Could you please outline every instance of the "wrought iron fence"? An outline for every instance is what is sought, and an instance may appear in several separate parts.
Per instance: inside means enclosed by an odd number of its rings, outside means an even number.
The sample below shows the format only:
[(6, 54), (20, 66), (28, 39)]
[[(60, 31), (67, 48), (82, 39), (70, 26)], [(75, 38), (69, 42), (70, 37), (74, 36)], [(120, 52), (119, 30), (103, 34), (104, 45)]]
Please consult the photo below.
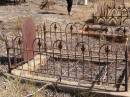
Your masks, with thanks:
[[(81, 26), (81, 24), (77, 23), (73, 24), (73, 23), (68, 24), (65, 28), (65, 30), (61, 30), (61, 25), (55, 22), (50, 25), (50, 29), (48, 30), (46, 29), (46, 25), (40, 25), (38, 26), (37, 35), (35, 39), (32, 44), (32, 49), (27, 49), (27, 44), (23, 40), (24, 37), (20, 36), (16, 37), (12, 42), (12, 45), (7, 47), (8, 62), (9, 72), (10, 72), (14, 69), (25, 71), (29, 71), (32, 75), (37, 76), (53, 78), (59, 78), (60, 81), (64, 80), (71, 81), (76, 81), (76, 82), (80, 81), (84, 83), (91, 84), (94, 82), (97, 84), (101, 83), (107, 85), (114, 86), (117, 91), (119, 91), (120, 87), (125, 86), (123, 89), (127, 91), (128, 84), (127, 63), (128, 59), (127, 52), (127, 32), (126, 27), (120, 27), (114, 28), (106, 26), (102, 26), (97, 29), (94, 25), (87, 25)], [(30, 69), (30, 65), (28, 64), (26, 69), (22, 68), (20, 68), (24, 63), (28, 63), (31, 60), (33, 60), (33, 68), (35, 69)], [(37, 60), (40, 60), (40, 64), (36, 65), (37, 63), (35, 59), (35, 56), (39, 56)], [(26, 58), (25, 56), (26, 53)], [(31, 58), (30, 56), (31, 53)]]
[(100, 13), (99, 11), (97, 16), (97, 14), (95, 15), (94, 13), (93, 18), (93, 22), (99, 24), (108, 25), (115, 26), (124, 25), (130, 20), (129, 16), (130, 16), (129, 12), (129, 8), (127, 7), (126, 6), (124, 2), (124, 0), (122, 4), (123, 5), (118, 5), (117, 7), (116, 2), (116, 0), (112, 0), (115, 2), (113, 2), (113, 6), (108, 6), (110, 5), (102, 6), (100, 9)]

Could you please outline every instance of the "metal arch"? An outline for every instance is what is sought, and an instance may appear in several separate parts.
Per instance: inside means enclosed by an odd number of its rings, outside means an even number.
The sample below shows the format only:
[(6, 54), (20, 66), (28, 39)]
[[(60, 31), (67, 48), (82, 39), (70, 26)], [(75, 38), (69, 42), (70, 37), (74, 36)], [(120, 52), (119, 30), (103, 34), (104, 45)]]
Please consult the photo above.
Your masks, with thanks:
[[(100, 17), (97, 19), (97, 23), (100, 24), (106, 24), (106, 19), (104, 17)], [(103, 19), (103, 23), (101, 22)]]
[[(77, 34), (78, 30), (75, 24), (73, 23), (68, 23), (65, 28), (65, 33), (68, 34), (68, 31), (66, 30), (69, 30), (72, 35), (75, 27), (76, 31), (75, 34), (76, 32)], [(68, 27), (69, 27), (70, 28), (68, 28)]]
[[(104, 48), (105, 49), (106, 58), (105, 58), (106, 60), (105, 60), (105, 65), (106, 65), (106, 81), (107, 83), (111, 83), (109, 82), (110, 76), (109, 76), (110, 69), (109, 69), (109, 54), (110, 54), (110, 52), (112, 53), (112, 57), (114, 53), (111, 52), (111, 49), (109, 47), (111, 45), (110, 43), (104, 44), (100, 47), (100, 49), (99, 49), (99, 73), (101, 69), (100, 64), (102, 59), (101, 57), (101, 50)], [(116, 55), (115, 55), (116, 58)], [(104, 60), (104, 57), (103, 60)], [(105, 47), (105, 48), (104, 47)]]
[(99, 51), (99, 56), (101, 56), (101, 51), (103, 47), (105, 47), (105, 51), (107, 58), (110, 52), (109, 46), (112, 45), (110, 43), (106, 43), (106, 44), (101, 45)]
[[(44, 45), (44, 40), (40, 38), (36, 38), (33, 40), (32, 48), (33, 48), (33, 52), (38, 52), (41, 53), (41, 50), (47, 48), (43, 46), (46, 46), (46, 42), (45, 45)], [(37, 50), (35, 51), (35, 44), (38, 48), (36, 48), (36, 49), (38, 49), (38, 51)], [(38, 42), (37, 41), (38, 41)], [(36, 42), (37, 42), (37, 43)]]
[[(108, 25), (112, 25), (116, 26), (115, 25), (119, 24), (117, 18), (113, 16), (111, 16), (109, 20), (108, 18)], [(112, 21), (113, 21), (113, 22), (112, 23)], [(113, 24), (113, 23), (114, 23), (115, 24)]]
[[(81, 46), (79, 45), (85, 45), (83, 46), (87, 45), (88, 51), (92, 49), (89, 49), (89, 45), (85, 42), (78, 42), (76, 46), (74, 47), (77, 48)], [(85, 49), (86, 49), (86, 48), (85, 47)]]
[(126, 23), (127, 20), (130, 20), (130, 17), (125, 17), (127, 18), (123, 19), (123, 24)]
[[(65, 41), (61, 40), (56, 40), (55, 42), (54, 40), (53, 47), (52, 47), (54, 51), (55, 47), (54, 49), (55, 45), (58, 46), (58, 49), (61, 50), (63, 46), (62, 43), (66, 44), (67, 45)], [(61, 46), (56, 45), (59, 41), (59, 45)]]
[[(128, 17), (129, 16), (129, 12), (125, 5), (124, 6), (121, 10), (121, 15), (124, 16)], [(125, 16), (124, 14), (125, 11)]]
[[(33, 58), (36, 56), (34, 55), (39, 55), (40, 57), (40, 62), (39, 66), (42, 66), (42, 63), (43, 61), (41, 57), (42, 57), (42, 54), (43, 56), (46, 51), (46, 47), (43, 46), (47, 46), (43, 43), (45, 43), (43, 39), (39, 38), (35, 38), (33, 41), (32, 46), (32, 52), (31, 50)], [(36, 63), (37, 60), (33, 60), (34, 67), (35, 69)], [(45, 54), (46, 56), (47, 58), (47, 53)], [(31, 72), (33, 72), (32, 70)], [(37, 48), (36, 49), (36, 47), (37, 47)]]
[[(109, 55), (112, 55), (114, 59), (116, 57), (117, 51), (119, 56), (120, 54), (119, 53), (121, 52), (119, 47), (118, 49), (118, 44), (107, 43), (102, 45), (101, 44), (99, 51), (99, 58), (101, 58), (101, 52), (104, 47), (104, 50), (107, 58), (109, 58)], [(111, 47), (111, 48), (108, 47), (112, 46)], [(110, 59), (111, 59), (111, 58), (110, 57)], [(119, 57), (119, 59), (120, 59), (120, 58)]]
[(23, 50), (24, 52), (23, 47), (23, 43), (22, 39), (24, 39), (20, 36), (15, 37), (12, 41), (12, 46), (8, 48), (7, 47), (7, 51), (8, 61), (10, 65), (9, 64), (9, 69), (10, 69), (9, 71), (10, 73), (12, 68), (16, 68), (19, 64), (18, 63), (22, 61), (23, 61)]
[(50, 26), (50, 32), (52, 32), (52, 29), (56, 31), (59, 27), (60, 32), (59, 30), (60, 33), (61, 31), (61, 25), (59, 23), (55, 22), (53, 22)]
[[(108, 13), (110, 17), (111, 16), (117, 16), (118, 12), (119, 14), (119, 9), (115, 8), (111, 8)], [(116, 14), (115, 15), (115, 13), (116, 13)]]
[[(77, 51), (78, 53), (78, 50), (76, 49), (80, 48), (80, 50), (82, 53), (83, 55), (84, 53), (84, 56), (87, 51), (89, 55), (87, 56), (90, 56), (90, 53), (91, 49), (87, 43), (85, 42), (78, 42), (75, 47), (75, 55)], [(86, 48), (87, 45), (87, 50)]]
[(70, 49), (73, 50), (76, 44), (76, 42), (80, 40), (79, 36), (80, 38), (80, 32), (79, 34), (76, 26), (76, 25), (73, 24), (75, 23), (68, 23), (65, 27), (65, 33), (64, 31), (65, 36), (65, 40), (68, 45), (67, 44), (68, 49), (70, 45)]
[[(62, 37), (61, 26), (59, 23), (55, 22), (53, 22), (50, 26), (50, 31), (48, 32), (50, 35), (49, 39), (50, 37), (51, 46), (52, 48), (54, 39), (53, 37), (55, 37), (55, 41), (56, 40), (58, 39), (57, 34), (60, 34), (60, 37), (59, 37), (62, 41)], [(54, 36), (51, 36), (53, 35), (54, 33)], [(59, 32), (58, 30), (59, 27)], [(54, 31), (53, 32), (53, 30), (54, 30)]]
[[(63, 60), (62, 57), (64, 58), (63, 54), (64, 56), (64, 51), (62, 56), (63, 43), (64, 43), (67, 49), (67, 44), (62, 40), (57, 40), (55, 41), (54, 41), (52, 49), (53, 49), (52, 55), (53, 69), (53, 74), (59, 77), (58, 79), (61, 81), (62, 76), (63, 72), (62, 69), (63, 69), (62, 65), (63, 63), (62, 64)], [(59, 62), (61, 62), (61, 64), (56, 64), (57, 61), (54, 59), (58, 59)], [(58, 65), (57, 72), (56, 74), (56, 65)], [(57, 49), (55, 47), (56, 45)], [(56, 50), (56, 51), (55, 52), (55, 50)], [(57, 52), (57, 50), (58, 50), (58, 51)], [(58, 74), (57, 75), (57, 73), (58, 73)]]
[[(80, 59), (82, 64), (81, 63), (82, 69), (81, 67), (82, 71), (82, 74), (81, 75), (83, 80), (87, 80), (85, 76), (85, 63), (87, 65), (89, 64), (87, 64), (85, 58), (86, 60), (86, 57), (91, 59), (92, 58), (91, 54), (93, 53), (90, 52), (91, 50), (87, 44), (88, 43), (82, 42), (78, 42), (76, 46), (75, 47), (75, 61), (77, 58), (77, 52), (79, 55), (79, 52), (82, 52), (80, 56), (81, 57), (77, 59)], [(78, 71), (76, 67), (75, 66), (76, 69), (76, 73)], [(76, 74), (76, 78), (77, 76), (79, 74)], [(77, 50), (80, 49), (80, 51)], [(87, 45), (87, 50), (86, 48)], [(87, 56), (86, 54), (87, 52)], [(87, 62), (89, 62), (88, 60)]]
[(20, 36), (17, 36), (13, 41), (12, 47), (13, 45), (14, 49), (16, 49), (15, 46), (17, 46), (17, 47), (21, 45), (22, 45), (23, 41), (21, 40), (24, 39)]

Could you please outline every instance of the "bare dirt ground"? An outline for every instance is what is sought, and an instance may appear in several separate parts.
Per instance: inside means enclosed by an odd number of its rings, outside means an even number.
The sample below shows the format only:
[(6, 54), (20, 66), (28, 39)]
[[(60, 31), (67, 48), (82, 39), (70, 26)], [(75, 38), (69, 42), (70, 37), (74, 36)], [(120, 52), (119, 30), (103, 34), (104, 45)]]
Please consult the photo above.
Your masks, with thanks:
[(22, 18), (24, 17), (31, 16), (34, 20), (36, 24), (38, 24), (46, 22), (58, 22), (62, 24), (66, 24), (72, 22), (80, 22), (78, 21), (82, 22), (87, 20), (90, 16), (93, 11), (92, 5), (88, 6), (78, 6), (74, 5), (72, 9), (72, 13), (71, 14), (73, 15), (69, 16), (67, 14), (66, 5), (59, 5), (57, 4), (53, 6), (49, 6), (51, 7), (49, 9), (45, 9), (41, 10), (39, 7), (40, 3), (42, 0), (27, 0), (27, 3), (26, 3), (19, 5), (13, 6), (15, 5), (0, 6), (0, 18), (1, 24), (4, 23), (7, 25), (5, 26), (12, 25), (12, 23), (15, 27), (15, 23), (18, 17)]

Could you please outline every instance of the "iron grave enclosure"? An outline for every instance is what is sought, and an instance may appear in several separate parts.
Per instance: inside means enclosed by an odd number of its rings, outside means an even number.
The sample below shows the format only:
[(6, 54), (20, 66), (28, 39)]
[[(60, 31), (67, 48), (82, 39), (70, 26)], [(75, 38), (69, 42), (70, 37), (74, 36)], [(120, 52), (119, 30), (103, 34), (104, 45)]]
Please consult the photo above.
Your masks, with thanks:
[[(70, 23), (63, 29), (60, 24), (55, 22), (50, 25), (48, 31), (46, 24), (41, 25), (37, 26), (37, 34), (35, 40), (33, 38), (32, 49), (25, 49), (29, 45), (23, 41), (23, 36), (18, 36), (14, 38), (12, 42), (12, 47), (7, 44), (7, 48), (8, 62), (9, 72), (15, 75), (24, 77), (33, 78), (39, 80), (56, 82), (57, 81), (63, 84), (72, 85), (76, 86), (79, 82), (81, 87), (86, 87), (90, 86), (94, 81), (97, 89), (103, 89), (103, 86), (108, 86), (107, 90), (118, 91), (128, 91), (128, 63), (127, 44), (128, 38), (127, 40), (128, 29), (124, 25), (128, 19), (129, 15), (128, 10), (125, 6), (119, 8), (113, 7), (108, 9), (107, 12), (98, 16), (94, 15), (93, 19), (93, 23), (83, 25), (79, 23)], [(27, 53), (26, 60), (25, 60), (24, 56), (25, 52)], [(30, 57), (27, 52), (31, 53), (33, 57)], [(107, 14), (108, 10), (111, 10), (111, 14)], [(107, 24), (105, 25), (94, 25), (96, 24)], [(115, 16), (115, 14), (118, 15), (119, 16)], [(110, 24), (112, 26), (107, 26)]]

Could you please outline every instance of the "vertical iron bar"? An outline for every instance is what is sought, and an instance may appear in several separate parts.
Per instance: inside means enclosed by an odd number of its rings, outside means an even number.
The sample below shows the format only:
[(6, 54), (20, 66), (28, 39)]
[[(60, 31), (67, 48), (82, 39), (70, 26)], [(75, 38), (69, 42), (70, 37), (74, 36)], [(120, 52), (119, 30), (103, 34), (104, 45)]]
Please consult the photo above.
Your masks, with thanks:
[(68, 36), (66, 32), (65, 30), (66, 42), (66, 46), (67, 54), (67, 58), (68, 62), (67, 60), (68, 66), (68, 78), (70, 75), (70, 71), (69, 73), (70, 68), (69, 59), (70, 61), (69, 54), (69, 44), (67, 39), (69, 38), (67, 38)]
[[(99, 68), (98, 66), (99, 70), (99, 74), (101, 69), (100, 67), (100, 63), (101, 59), (100, 60), (101, 56), (100, 55), (101, 51), (100, 49), (99, 54), (99, 60), (98, 58), (99, 62)], [(101, 34), (99, 30), (99, 50), (101, 46)], [(100, 83), (100, 79), (99, 77), (99, 81)]]
[(54, 60), (55, 62), (54, 55), (55, 57), (54, 52), (54, 45), (53, 47), (53, 64), (54, 68), (53, 66), (54, 72), (54, 77), (55, 75), (55, 63)]
[(91, 57), (90, 55), (91, 59), (91, 62), (88, 63), (91, 65), (91, 83), (93, 80), (93, 76), (92, 78), (93, 74), (92, 67), (93, 69), (92, 64), (93, 64), (92, 61), (92, 50), (91, 52)]
[(73, 43), (72, 39), (73, 27), (73, 25), (70, 26), (70, 27), (71, 39), (71, 51), (73, 47), (72, 45), (72, 41)]
[[(69, 58), (69, 51), (68, 48), (67, 48), (67, 59), (68, 59), (68, 78), (70, 76), (70, 71), (69, 71), (70, 70), (70, 64), (69, 64), (70, 58)], [(68, 44), (67, 44), (68, 45)], [(68, 46), (67, 47), (68, 47)]]
[(43, 34), (44, 32), (44, 48), (45, 52), (47, 52), (47, 48), (46, 41), (46, 31), (45, 28)]
[(117, 63), (118, 59), (117, 61), (118, 55), (117, 57), (118, 51), (116, 51), (116, 58), (115, 71), (115, 85), (119, 84), (117, 82)]
[(125, 69), (125, 91), (128, 91), (128, 52), (127, 43), (126, 41), (126, 45), (125, 58), (125, 66), (126, 64)]
[(8, 63), (8, 73), (11, 73), (11, 64), (10, 55), (10, 51), (9, 53), (10, 49), (6, 43), (7, 48), (6, 46), (7, 51)]
[(61, 67), (61, 78), (62, 76), (62, 66), (63, 68), (62, 63), (62, 59), (61, 48), (60, 50), (60, 55)]
[(55, 40), (57, 40), (57, 26), (55, 22), (54, 28)]
[(77, 54), (76, 49), (77, 51), (77, 45), (75, 48), (75, 68), (76, 72), (75, 70), (76, 78), (77, 80), (77, 63), (76, 62), (77, 58)]
[(84, 50), (83, 53), (83, 81), (84, 79), (85, 75), (84, 77), (85, 68), (85, 64), (84, 60), (85, 62), (84, 55)]
[[(109, 71), (108, 58), (108, 51), (107, 53), (107, 83), (109, 83)], [(107, 44), (107, 49), (109, 49), (108, 45)]]

